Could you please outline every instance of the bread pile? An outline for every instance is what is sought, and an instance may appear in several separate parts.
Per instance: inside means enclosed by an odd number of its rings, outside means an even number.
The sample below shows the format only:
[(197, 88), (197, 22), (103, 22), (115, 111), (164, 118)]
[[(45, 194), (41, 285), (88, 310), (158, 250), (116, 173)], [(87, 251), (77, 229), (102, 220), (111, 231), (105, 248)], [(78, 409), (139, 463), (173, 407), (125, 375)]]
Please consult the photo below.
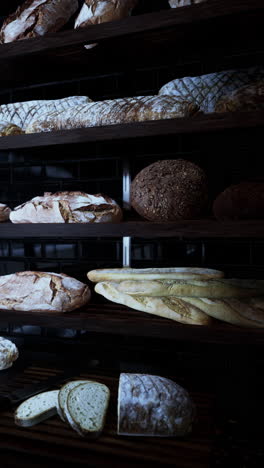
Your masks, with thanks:
[(223, 272), (215, 270), (192, 268), (178, 268), (162, 269), (154, 268), (140, 270), (130, 269), (95, 270), (88, 273), (88, 277), (91, 281), (96, 282), (95, 291), (111, 301), (128, 306), (133, 309), (168, 318), (185, 324), (198, 325), (209, 325), (213, 318), (239, 326), (252, 327), (264, 327), (264, 280), (256, 280), (223, 279)]
[[(142, 374), (124, 374), (120, 374), (118, 394), (118, 422), (117, 433), (121, 435), (138, 436), (184, 436), (191, 432), (194, 418), (194, 405), (187, 391), (171, 380), (157, 376)], [(59, 390), (45, 392), (30, 398), (21, 404), (15, 412), (15, 423), (20, 426), (30, 427), (58, 413), (62, 420), (69, 425), (82, 436), (98, 437), (103, 430), (110, 398), (110, 390), (106, 385), (90, 380), (75, 380), (67, 383)]]

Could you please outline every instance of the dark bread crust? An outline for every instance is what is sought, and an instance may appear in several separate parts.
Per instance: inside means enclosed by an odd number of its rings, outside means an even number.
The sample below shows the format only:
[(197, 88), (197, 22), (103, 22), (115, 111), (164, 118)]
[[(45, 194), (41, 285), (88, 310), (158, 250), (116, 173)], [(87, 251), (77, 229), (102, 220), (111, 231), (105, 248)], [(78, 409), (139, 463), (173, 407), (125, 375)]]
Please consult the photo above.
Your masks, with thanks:
[(260, 81), (241, 87), (237, 90), (223, 96), (219, 100), (216, 104), (215, 109), (216, 112), (239, 112), (260, 110), (264, 108), (264, 80)]
[(213, 204), (213, 213), (216, 218), (222, 220), (229, 219), (233, 220), (238, 219), (264, 219), (264, 183), (260, 182), (243, 182), (236, 185), (232, 185), (219, 194)]

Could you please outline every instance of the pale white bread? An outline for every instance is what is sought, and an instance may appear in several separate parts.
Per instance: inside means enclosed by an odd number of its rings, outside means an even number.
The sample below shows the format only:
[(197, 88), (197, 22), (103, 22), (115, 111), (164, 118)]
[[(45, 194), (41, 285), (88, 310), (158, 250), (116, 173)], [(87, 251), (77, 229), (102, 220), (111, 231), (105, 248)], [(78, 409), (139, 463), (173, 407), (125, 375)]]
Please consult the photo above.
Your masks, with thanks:
[(20, 426), (27, 427), (33, 426), (51, 417), (57, 413), (57, 409), (58, 390), (54, 390), (41, 393), (30, 398), (25, 401), (16, 409), (14, 417), (15, 417), (15, 423)]
[(91, 293), (87, 285), (79, 281), (64, 274), (30, 271), (25, 271), (3, 276), (0, 276), (0, 310), (11, 310), (41, 312), (66, 312), (74, 310), (81, 307), (89, 302)]
[(78, 105), (68, 110), (48, 113), (37, 118), (27, 127), (26, 133), (36, 133), (78, 128), (83, 128), (143, 121), (158, 120), (182, 117), (188, 117), (193, 115), (200, 109), (194, 104), (179, 97), (162, 96), (139, 96), (135, 97), (101, 101)]
[(1, 138), (3, 136), (17, 135), (25, 133), (20, 127), (16, 125), (11, 122), (9, 122), (1, 120), (0, 123), (0, 134)]
[(98, 437), (103, 429), (110, 397), (110, 391), (107, 386), (97, 382), (91, 382), (87, 383), (81, 384), (71, 390), (68, 395), (65, 407), (65, 414), (68, 421), (72, 428), (78, 432), (81, 436), (89, 435), (93, 437)]
[(11, 367), (12, 366), (14, 361), (19, 357), (19, 352), (15, 344), (11, 341), (5, 338), (1, 337), (0, 338), (0, 370), (4, 370)]
[(59, 30), (70, 18), (78, 9), (78, 0), (26, 0), (16, 11), (16, 12), (8, 16), (1, 29), (0, 40), (3, 44), (17, 40), (35, 37), (42, 36), (49, 32), (54, 32)]
[(264, 295), (264, 280), (224, 279), (220, 278), (218, 279), (209, 279), (201, 280), (197, 279), (177, 280), (143, 280), (133, 281), (125, 280), (116, 285), (117, 290), (126, 294), (133, 295), (160, 296), (200, 297), (212, 298), (241, 297), (249, 297), (261, 295)]
[(4, 222), (9, 220), (9, 216), (10, 216), (11, 209), (5, 204), (0, 203), (0, 222)]
[(190, 297), (186, 298), (183, 298), (187, 303), (196, 307), (207, 314), (216, 319), (236, 325), (246, 327), (253, 327), (264, 328), (264, 301), (263, 297), (238, 299), (236, 298), (214, 299), (210, 298), (197, 298)]
[(118, 222), (122, 220), (122, 211), (118, 204), (111, 198), (100, 194), (92, 195), (77, 191), (75, 192), (58, 192), (53, 194), (48, 192), (44, 193), (44, 196), (39, 196), (19, 206), (14, 208), (10, 215), (10, 220), (14, 223), (95, 223)]
[(195, 4), (202, 3), (207, 1), (209, 0), (169, 0), (169, 5), (170, 3), (171, 8), (175, 8), (179, 7), (192, 5)]
[(257, 81), (263, 79), (264, 75), (264, 68), (258, 67), (236, 70), (229, 70), (205, 75), (194, 77), (185, 77), (176, 79), (164, 85), (159, 92), (160, 95), (168, 95), (177, 97), (194, 104), (200, 107), (200, 110), (206, 113), (215, 111), (215, 107), (218, 100), (223, 96), (232, 92), (245, 85), (249, 84), (253, 81)]
[(162, 279), (166, 280), (177, 279), (199, 279), (222, 278), (225, 274), (221, 271), (212, 269), (185, 267), (172, 267), (170, 268), (153, 268), (141, 269), (127, 268), (105, 269), (99, 269), (88, 272), (88, 279), (94, 282), (109, 281), (137, 280), (158, 280)]
[(77, 386), (81, 384), (89, 382), (87, 379), (85, 380), (79, 380), (67, 382), (65, 385), (63, 385), (59, 391), (57, 403), (57, 411), (59, 415), (64, 422), (67, 422), (67, 418), (65, 414), (65, 408), (67, 401), (68, 396), (70, 391)]
[(120, 376), (118, 394), (118, 435), (141, 436), (158, 436), (162, 437), (175, 436), (183, 436), (191, 432), (195, 414), (194, 405), (187, 391), (179, 385), (167, 378), (151, 375), (122, 373)]
[(29, 126), (32, 121), (38, 118), (43, 117), (44, 114), (51, 112), (60, 111), (64, 111), (75, 106), (86, 103), (91, 102), (90, 98), (83, 96), (73, 96), (55, 100), (36, 100), (32, 101), (20, 102), (0, 105), (0, 120), (15, 125), (24, 130)]
[(181, 323), (193, 325), (209, 325), (211, 321), (210, 317), (205, 313), (192, 304), (186, 303), (183, 299), (174, 296), (166, 297), (157, 297), (130, 295), (122, 293), (117, 290), (117, 284), (112, 282), (102, 282), (96, 284), (95, 291), (103, 296), (107, 299), (116, 303), (122, 304), (136, 310), (159, 316), (176, 321)]

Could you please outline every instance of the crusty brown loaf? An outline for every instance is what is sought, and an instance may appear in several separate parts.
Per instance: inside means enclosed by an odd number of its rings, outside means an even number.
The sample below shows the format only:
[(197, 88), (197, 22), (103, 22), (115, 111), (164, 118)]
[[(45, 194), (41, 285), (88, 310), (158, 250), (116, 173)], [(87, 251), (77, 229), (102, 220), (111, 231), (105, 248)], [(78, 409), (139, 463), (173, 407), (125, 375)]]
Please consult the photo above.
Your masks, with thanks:
[(9, 216), (10, 216), (11, 209), (5, 204), (0, 203), (0, 222), (4, 222), (9, 220)]
[(187, 391), (176, 383), (163, 377), (143, 374), (134, 374), (122, 373), (120, 376), (118, 394), (118, 434), (122, 435), (147, 436), (183, 436), (191, 432), (195, 413), (193, 403)]
[(202, 169), (191, 162), (180, 159), (176, 160), (170, 160), (158, 161), (143, 169), (134, 179), (131, 186), (131, 203), (133, 207), (140, 215), (149, 220), (156, 221), (173, 221), (179, 219), (189, 219), (198, 217), (206, 207), (208, 198), (206, 175)]
[(182, 117), (188, 117), (197, 113), (199, 109), (197, 105), (178, 97), (161, 95), (162, 96), (143, 96), (87, 103), (76, 106), (64, 111), (52, 112), (36, 118), (29, 126), (26, 130), (26, 133), (32, 133), (45, 132), (77, 128), (119, 124), (132, 122), (173, 118)]
[(66, 312), (79, 308), (87, 303), (90, 298), (90, 291), (87, 285), (79, 281), (64, 274), (49, 273), (45, 272), (26, 271), (4, 276), (0, 276), (0, 309), (5, 310), (31, 311), (36, 312)]
[(90, 25), (113, 21), (114, 20), (119, 20), (129, 15), (138, 2), (138, 0), (85, 0), (84, 4), (75, 22), (75, 28), (82, 27), (86, 27)]
[(47, 192), (41, 197), (36, 197), (29, 201), (15, 208), (10, 215), (10, 220), (14, 223), (88, 223), (119, 222), (122, 217), (122, 211), (115, 201), (109, 197), (99, 194), (91, 195), (81, 192), (58, 192), (54, 194)]
[(231, 112), (240, 111), (238, 112), (260, 110), (264, 108), (264, 80), (262, 80), (242, 87), (232, 92), (227, 94), (220, 98), (216, 104), (215, 109), (216, 112)]
[(59, 30), (70, 18), (78, 9), (78, 0), (26, 0), (17, 10), (6, 19), (1, 29), (0, 36), (0, 40), (3, 44), (17, 40), (41, 36), (49, 32), (54, 32)]
[(264, 183), (260, 182), (243, 182), (236, 185), (232, 185), (219, 194), (213, 204), (213, 210), (214, 216), (218, 219), (264, 219)]
[(5, 121), (0, 121), (0, 136), (3, 137), (1, 136), (17, 135), (25, 133), (20, 127), (13, 123)]

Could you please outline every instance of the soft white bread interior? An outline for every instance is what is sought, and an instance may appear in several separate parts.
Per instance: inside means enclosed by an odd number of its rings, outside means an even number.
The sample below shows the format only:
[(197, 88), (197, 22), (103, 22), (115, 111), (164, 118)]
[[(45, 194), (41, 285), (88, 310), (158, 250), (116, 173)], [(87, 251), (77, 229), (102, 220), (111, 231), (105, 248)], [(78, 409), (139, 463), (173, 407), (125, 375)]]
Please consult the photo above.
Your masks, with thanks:
[(34, 396), (25, 401), (19, 406), (15, 412), (15, 423), (20, 426), (27, 427), (33, 426), (51, 417), (57, 413), (57, 408), (58, 390), (54, 390), (52, 391), (44, 392)]
[(87, 383), (88, 382), (87, 378), (86, 380), (79, 380), (67, 382), (66, 384), (62, 386), (60, 390), (58, 395), (58, 399), (57, 403), (58, 403), (57, 407), (57, 411), (59, 415), (64, 422), (67, 422), (67, 418), (65, 414), (65, 408), (67, 401), (68, 396), (71, 390), (77, 386), (83, 383)]

